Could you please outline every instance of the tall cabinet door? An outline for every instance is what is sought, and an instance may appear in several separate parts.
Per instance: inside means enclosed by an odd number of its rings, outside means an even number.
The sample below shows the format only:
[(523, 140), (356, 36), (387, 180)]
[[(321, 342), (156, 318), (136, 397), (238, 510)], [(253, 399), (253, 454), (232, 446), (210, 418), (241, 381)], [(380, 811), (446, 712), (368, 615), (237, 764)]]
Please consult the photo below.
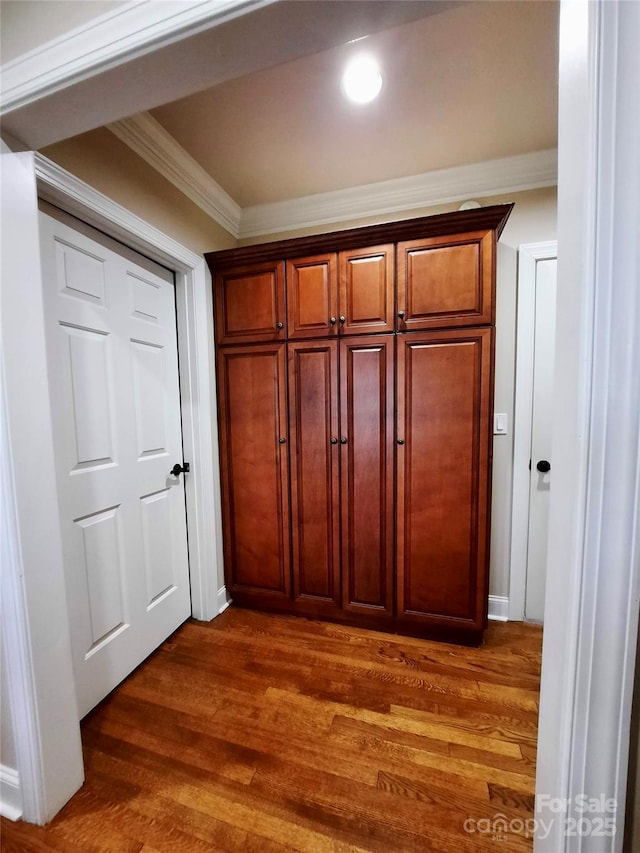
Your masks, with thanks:
[(372, 336), (341, 340), (340, 361), (341, 382), (340, 391), (340, 418), (343, 604), (343, 609), (382, 621), (392, 618), (393, 612), (393, 521), (394, 486), (393, 479), (394, 347), (396, 339), (392, 336)]
[(339, 500), (338, 341), (305, 342), (288, 344), (292, 476), (291, 483), (293, 572), (294, 599), (304, 606), (306, 612), (329, 615), (339, 607), (341, 598), (340, 576)]
[(491, 436), (490, 431), (493, 329), (481, 329), (408, 334), (398, 337), (397, 418), (397, 499), (398, 621), (405, 625), (435, 625), (465, 630), (476, 637), (483, 628), (486, 614)]
[(284, 343), (247, 347), (228, 347), (218, 349), (218, 377), (221, 465), (226, 583), (239, 604), (244, 599), (258, 603), (290, 596), (289, 515), (288, 486), (289, 481), (286, 400), (286, 356)]

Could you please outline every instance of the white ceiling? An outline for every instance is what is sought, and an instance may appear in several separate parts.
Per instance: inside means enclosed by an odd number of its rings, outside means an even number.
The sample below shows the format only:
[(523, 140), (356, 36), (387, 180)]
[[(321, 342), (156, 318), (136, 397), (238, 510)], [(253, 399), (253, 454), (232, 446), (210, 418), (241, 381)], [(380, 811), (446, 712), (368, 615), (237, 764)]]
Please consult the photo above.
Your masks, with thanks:
[[(178, 142), (243, 208), (523, 153), (556, 147), (558, 7), (555, 2), (483, 1), (451, 6), (442, 5), (440, 13), (372, 35), (354, 44), (343, 45), (233, 79), (151, 111), (153, 116)], [(376, 102), (358, 106), (346, 102), (340, 91), (340, 75), (349, 56), (365, 48), (378, 58), (384, 74), (383, 90)]]
[[(35, 150), (101, 126), (109, 126), (204, 209), (236, 233), (240, 213), (270, 208), (269, 223), (274, 223), (273, 209), (297, 199), (323, 199), (335, 209), (336, 196), (379, 185), (394, 197), (383, 208), (396, 211), (412, 192), (412, 204), (455, 199), (469, 187), (469, 168), (475, 177), (496, 175), (495, 192), (550, 185), (549, 163), (556, 145), (558, 0), (195, 0), (96, 4), (108, 10), (65, 33), (61, 28), (68, 2), (0, 2), (13, 13), (3, 17), (3, 43), (34, 41), (31, 51), (2, 66), (3, 133)], [(339, 82), (346, 59), (364, 47), (376, 54), (385, 76), (381, 96), (370, 105), (352, 106), (342, 98)], [(300, 205), (285, 216), (287, 227), (296, 227)], [(76, 0), (86, 18), (92, 14), (93, 3)], [(40, 44), (48, 31), (47, 20), (52, 21), (54, 40)], [(355, 215), (349, 200), (343, 216)], [(475, 186), (489, 190), (485, 180), (476, 180)]]

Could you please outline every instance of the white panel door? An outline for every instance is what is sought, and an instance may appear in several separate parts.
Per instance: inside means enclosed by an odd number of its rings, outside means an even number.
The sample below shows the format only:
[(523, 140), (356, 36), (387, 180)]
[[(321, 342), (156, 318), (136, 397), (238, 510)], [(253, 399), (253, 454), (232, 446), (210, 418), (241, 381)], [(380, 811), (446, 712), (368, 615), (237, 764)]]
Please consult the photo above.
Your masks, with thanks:
[(169, 473), (175, 462), (183, 463), (178, 373), (175, 298), (172, 274), (78, 222), (77, 228), (41, 212), (41, 246), (51, 398), (61, 526), (79, 716), (84, 716), (191, 614), (183, 474), (176, 478)]
[(544, 614), (550, 491), (553, 471), (545, 469), (551, 465), (551, 448), (553, 417), (553, 395), (555, 352), (556, 278), (557, 259), (540, 260), (536, 266), (533, 398), (532, 413), (531, 460), (527, 572), (525, 606), (525, 619), (542, 623)]

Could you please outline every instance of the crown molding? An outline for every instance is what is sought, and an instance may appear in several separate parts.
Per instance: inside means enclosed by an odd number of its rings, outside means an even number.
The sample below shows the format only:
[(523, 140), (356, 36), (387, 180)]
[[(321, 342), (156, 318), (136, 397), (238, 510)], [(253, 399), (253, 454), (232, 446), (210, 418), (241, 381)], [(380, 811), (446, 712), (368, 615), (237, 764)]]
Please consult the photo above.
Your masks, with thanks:
[(270, 4), (274, 0), (182, 0), (170, 2), (157, 2), (153, 0), (139, 0), (95, 18), (50, 41), (2, 66), (2, 114), (8, 113), (122, 63), (138, 57), (246, 13)]
[(150, 113), (145, 112), (106, 126), (111, 132), (160, 173), (213, 219), (219, 223), (237, 239), (240, 235), (241, 208), (233, 199), (175, 140)]
[(113, 133), (237, 239), (244, 239), (361, 218), (402, 212), (479, 197), (485, 197), (557, 185), (557, 151), (552, 149), (440, 170), (267, 204), (241, 208), (234, 200), (180, 145), (149, 112), (145, 112), (107, 126)]
[(557, 150), (551, 149), (468, 165), (437, 170), (421, 174), (288, 200), (244, 208), (241, 216), (239, 237), (242, 239), (383, 214), (394, 213), (454, 202), (476, 197), (485, 197), (557, 185)]

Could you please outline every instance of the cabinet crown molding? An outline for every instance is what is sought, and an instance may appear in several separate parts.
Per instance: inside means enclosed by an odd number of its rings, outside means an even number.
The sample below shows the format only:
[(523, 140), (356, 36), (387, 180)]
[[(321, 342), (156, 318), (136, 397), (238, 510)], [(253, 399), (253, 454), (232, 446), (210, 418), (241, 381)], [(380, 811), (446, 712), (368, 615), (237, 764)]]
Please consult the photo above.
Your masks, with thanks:
[(494, 230), (498, 239), (515, 204), (510, 203), (441, 214), (337, 231), (315, 235), (271, 242), (204, 254), (211, 271), (233, 265), (272, 261), (330, 252), (334, 252), (382, 244), (436, 236), (474, 231)]

